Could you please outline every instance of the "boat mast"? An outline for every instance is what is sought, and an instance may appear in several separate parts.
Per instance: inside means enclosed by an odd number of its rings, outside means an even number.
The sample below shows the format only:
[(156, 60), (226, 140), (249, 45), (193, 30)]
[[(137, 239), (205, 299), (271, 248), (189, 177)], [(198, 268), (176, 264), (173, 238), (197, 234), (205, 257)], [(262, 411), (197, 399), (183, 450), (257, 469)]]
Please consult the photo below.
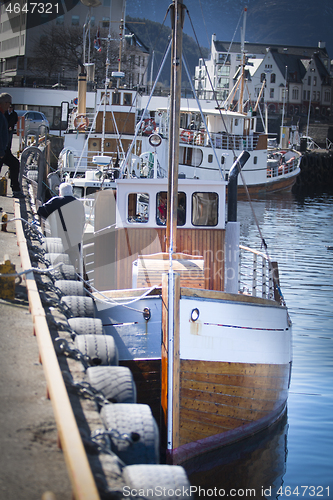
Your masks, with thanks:
[(169, 170), (168, 181), (168, 205), (166, 235), (166, 247), (170, 255), (176, 251), (177, 210), (178, 206), (178, 179), (179, 157), (179, 139), (180, 117), (181, 84), (182, 64), (182, 31), (184, 23), (185, 6), (183, 4), (183, 0), (173, 0), (173, 3), (170, 7), (171, 14), (172, 34), (171, 71), (171, 99), (170, 112), (168, 170)]
[(243, 19), (243, 27), (241, 30), (241, 48), (242, 58), (241, 79), (241, 86), (240, 90), (239, 107), (239, 112), (243, 114), (243, 101), (244, 95), (245, 73), (245, 64), (246, 60), (245, 55), (245, 37), (246, 19), (247, 9), (245, 6), (244, 10)]

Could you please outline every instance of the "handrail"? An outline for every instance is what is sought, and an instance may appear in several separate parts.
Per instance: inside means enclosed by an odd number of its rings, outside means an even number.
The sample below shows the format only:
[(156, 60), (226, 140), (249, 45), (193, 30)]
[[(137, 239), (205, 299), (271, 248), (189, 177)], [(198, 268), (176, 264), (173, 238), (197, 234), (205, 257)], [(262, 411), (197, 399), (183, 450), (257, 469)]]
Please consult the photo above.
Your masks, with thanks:
[(275, 296), (274, 273), (278, 272), (272, 263), (264, 253), (239, 244), (240, 251), (242, 250), (240, 257), (239, 280), (239, 292), (249, 294), (255, 297), (259, 295), (264, 298), (272, 300), (275, 300)]
[[(228, 134), (220, 132), (218, 133), (210, 133), (211, 139), (216, 149), (225, 149), (230, 150), (237, 149), (242, 150), (244, 149), (252, 151), (256, 148), (259, 138), (258, 134), (249, 135), (233, 134)], [(208, 146), (210, 143), (207, 132), (198, 130), (180, 129), (180, 145), (184, 146), (187, 144), (197, 146)]]
[[(58, 361), (54, 348), (44, 310), (34, 276), (32, 271), (26, 274), (26, 285), (36, 338), (38, 343), (40, 355), (57, 426), (58, 432), (72, 487), (74, 500), (101, 500), (96, 485), (81, 438)], [(15, 204), (16, 232), (19, 247), (23, 270), (32, 268), (21, 219), (20, 201), (16, 199)]]

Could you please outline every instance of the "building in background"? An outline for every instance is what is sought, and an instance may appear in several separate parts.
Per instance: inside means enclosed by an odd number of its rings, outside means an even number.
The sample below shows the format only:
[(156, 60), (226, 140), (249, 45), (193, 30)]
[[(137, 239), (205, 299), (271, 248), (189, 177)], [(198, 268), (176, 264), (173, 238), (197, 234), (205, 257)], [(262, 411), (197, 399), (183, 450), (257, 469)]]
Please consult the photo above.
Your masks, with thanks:
[[(95, 71), (91, 72), (93, 82), (103, 86), (105, 79), (106, 45), (109, 38), (110, 73), (119, 69), (119, 57), (121, 57), (120, 65), (131, 69), (131, 75), (124, 75), (134, 84), (146, 85), (146, 73), (145, 68), (148, 63), (149, 51), (132, 32), (125, 31), (126, 0), (85, 0), (85, 5), (79, 0), (60, 0), (59, 3), (32, 4), (23, 2), (0, 4), (0, 86), (37, 86), (74, 89), (77, 84), (77, 77), (79, 64), (78, 59), (85, 63), (89, 63), (89, 69), (95, 64)], [(37, 5), (33, 13), (31, 10), (33, 5)], [(88, 4), (97, 6), (88, 8)]]
[[(248, 110), (254, 107), (258, 97), (260, 102), (260, 111), (264, 113), (266, 106), (269, 115), (277, 115), (281, 116), (284, 112), (287, 116), (296, 118), (307, 114), (310, 106), (311, 116), (327, 119), (331, 114), (332, 93), (331, 62), (324, 43), (320, 41), (317, 47), (308, 47), (273, 45), (246, 43), (245, 48), (246, 57), (245, 74), (244, 109)], [(212, 40), (210, 57), (207, 61), (200, 59), (195, 72), (195, 87), (200, 98), (213, 99), (212, 84), (217, 100), (221, 106), (237, 106), (240, 91), (235, 89), (235, 85), (240, 72), (242, 59), (241, 44), (217, 41), (214, 33)]]

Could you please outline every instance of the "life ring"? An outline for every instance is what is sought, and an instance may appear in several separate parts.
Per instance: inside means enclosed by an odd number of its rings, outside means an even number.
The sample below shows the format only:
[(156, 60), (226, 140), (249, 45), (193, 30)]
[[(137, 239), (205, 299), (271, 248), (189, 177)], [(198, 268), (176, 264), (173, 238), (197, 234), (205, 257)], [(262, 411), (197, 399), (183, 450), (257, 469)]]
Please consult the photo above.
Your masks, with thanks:
[(143, 121), (143, 131), (142, 133), (146, 135), (151, 135), (156, 129), (156, 124), (153, 118), (148, 118)]
[(193, 131), (189, 130), (182, 130), (180, 137), (182, 141), (182, 142), (189, 143), (193, 140), (194, 135)]
[(74, 125), (77, 130), (79, 130), (86, 129), (89, 125), (89, 120), (87, 116), (83, 114), (77, 114), (74, 120)]

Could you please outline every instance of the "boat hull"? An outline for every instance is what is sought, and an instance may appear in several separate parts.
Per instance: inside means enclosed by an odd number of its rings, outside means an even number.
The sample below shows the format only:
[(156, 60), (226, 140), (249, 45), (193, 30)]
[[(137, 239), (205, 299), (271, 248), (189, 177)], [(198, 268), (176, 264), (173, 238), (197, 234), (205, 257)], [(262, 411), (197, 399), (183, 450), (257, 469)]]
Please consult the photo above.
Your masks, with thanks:
[[(166, 386), (168, 363), (163, 356), (163, 346), (167, 345), (163, 336), (161, 345), (161, 295), (139, 300), (135, 305), (135, 309), (150, 306), (151, 318), (148, 322), (140, 320), (137, 312), (126, 311), (126, 324), (121, 324), (122, 309), (121, 305), (98, 310), (107, 332), (123, 342), (123, 347), (119, 349), (121, 364), (130, 368), (137, 386), (138, 402), (150, 405), (161, 432), (161, 444), (166, 452), (166, 460), (170, 463), (179, 464), (195, 456), (245, 438), (267, 427), (277, 420), (286, 406), (291, 370), (291, 329), (286, 308), (274, 301), (245, 295), (181, 288), (178, 310), (181, 328), (179, 343), (173, 360), (174, 366), (173, 414), (172, 419), (173, 435), (172, 446), (167, 445), (166, 432), (168, 418), (166, 410), (169, 398)], [(200, 313), (196, 321), (191, 320), (191, 312), (195, 309)], [(131, 314), (136, 315), (136, 320), (131, 323)]]
[[(274, 179), (262, 184), (252, 185), (247, 186), (249, 194), (253, 197), (257, 197), (264, 196), (271, 193), (281, 192), (282, 191), (286, 192), (291, 191), (292, 187), (293, 187), (300, 172), (299, 167), (293, 174), (288, 177), (278, 177)], [(244, 186), (239, 184), (237, 193), (239, 198), (243, 198), (247, 195), (246, 190)]]
[[(162, 451), (162, 456), (168, 463), (181, 464), (189, 459), (247, 438), (269, 427), (283, 415), (287, 401), (291, 363), (279, 365), (266, 364), (203, 362), (188, 360), (181, 360), (180, 381), (180, 392), (179, 447)], [(157, 359), (137, 360), (124, 360), (119, 363), (131, 369), (136, 384), (138, 402), (148, 404), (162, 432), (164, 425), (160, 404), (161, 372), (161, 361)]]
[(231, 443), (236, 442), (264, 429), (277, 420), (285, 408), (288, 391), (290, 364), (273, 365), (241, 363), (199, 362), (191, 360), (182, 360), (180, 374), (180, 410), (179, 447), (167, 451), (167, 458), (169, 462), (179, 464), (193, 457)]

